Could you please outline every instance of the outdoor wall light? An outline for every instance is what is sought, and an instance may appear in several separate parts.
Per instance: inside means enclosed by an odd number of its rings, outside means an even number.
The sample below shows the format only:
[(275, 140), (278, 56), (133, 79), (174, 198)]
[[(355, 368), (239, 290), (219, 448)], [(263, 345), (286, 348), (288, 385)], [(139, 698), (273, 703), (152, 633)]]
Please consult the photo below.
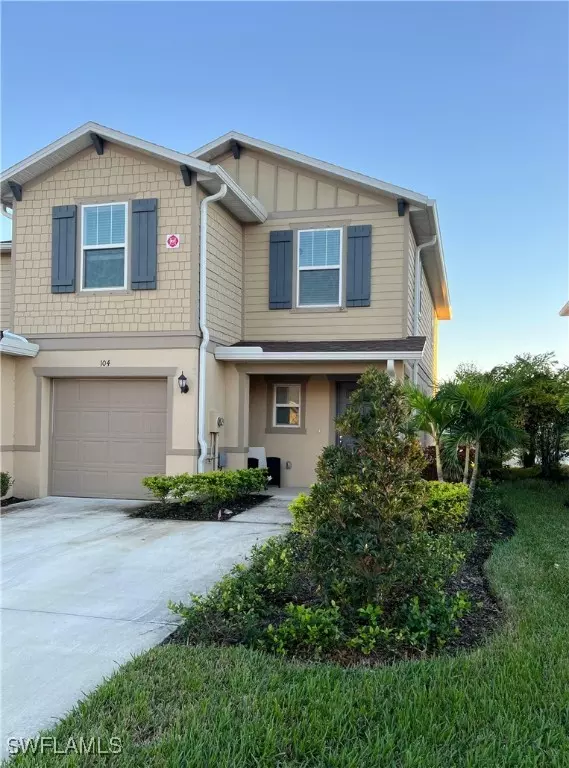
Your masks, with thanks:
[(187, 383), (187, 379), (182, 371), (181, 375), (178, 378), (178, 382), (180, 389), (181, 393), (186, 393), (189, 391), (189, 387)]

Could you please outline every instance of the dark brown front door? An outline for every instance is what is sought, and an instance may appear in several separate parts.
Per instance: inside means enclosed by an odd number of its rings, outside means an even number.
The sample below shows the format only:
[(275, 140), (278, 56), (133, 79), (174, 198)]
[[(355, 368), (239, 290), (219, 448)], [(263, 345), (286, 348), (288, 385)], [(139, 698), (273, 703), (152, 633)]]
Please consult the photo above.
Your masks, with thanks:
[[(342, 415), (345, 411), (348, 405), (349, 399), (351, 395), (357, 387), (357, 382), (355, 379), (350, 381), (338, 381), (336, 387), (336, 416)], [(343, 445), (349, 445), (350, 439), (336, 432), (336, 444)]]

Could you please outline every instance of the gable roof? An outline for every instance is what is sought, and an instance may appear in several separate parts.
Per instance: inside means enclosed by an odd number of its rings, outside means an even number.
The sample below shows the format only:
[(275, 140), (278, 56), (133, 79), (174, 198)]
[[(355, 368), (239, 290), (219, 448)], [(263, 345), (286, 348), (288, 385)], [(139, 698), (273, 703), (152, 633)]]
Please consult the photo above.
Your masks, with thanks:
[(227, 184), (228, 192), (222, 203), (240, 220), (247, 222), (263, 222), (267, 215), (265, 210), (259, 201), (246, 194), (222, 167), (198, 159), (194, 157), (112, 129), (93, 122), (88, 122), (4, 171), (0, 176), (2, 204), (11, 205), (14, 197), (9, 182), (23, 185), (49, 170), (93, 144), (93, 134), (104, 140), (177, 165), (184, 165), (196, 173), (199, 183), (210, 193), (218, 192), (221, 183)]
[(562, 316), (569, 316), (569, 302), (567, 302), (562, 308), (559, 313)]
[(193, 151), (190, 155), (202, 161), (212, 162), (218, 157), (230, 151), (233, 141), (243, 147), (274, 155), (303, 168), (335, 179), (353, 184), (373, 193), (379, 193), (394, 199), (403, 198), (409, 205), (410, 218), (417, 245), (430, 241), (436, 234), (437, 240), (435, 245), (423, 250), (422, 255), (425, 272), (439, 319), (450, 319), (451, 315), (450, 301), (442, 241), (438, 219), (436, 201), (424, 195), (336, 165), (249, 136), (235, 131), (231, 131)]

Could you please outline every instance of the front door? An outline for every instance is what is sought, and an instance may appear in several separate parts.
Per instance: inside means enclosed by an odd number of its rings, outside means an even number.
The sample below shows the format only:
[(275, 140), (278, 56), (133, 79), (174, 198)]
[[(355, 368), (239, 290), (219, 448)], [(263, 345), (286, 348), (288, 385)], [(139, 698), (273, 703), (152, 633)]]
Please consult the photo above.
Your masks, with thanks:
[[(353, 393), (357, 386), (357, 380), (352, 380), (350, 381), (338, 381), (336, 387), (336, 416), (340, 416), (344, 413), (348, 405), (350, 396)], [(351, 439), (336, 432), (336, 444), (341, 445), (349, 445), (351, 443)]]

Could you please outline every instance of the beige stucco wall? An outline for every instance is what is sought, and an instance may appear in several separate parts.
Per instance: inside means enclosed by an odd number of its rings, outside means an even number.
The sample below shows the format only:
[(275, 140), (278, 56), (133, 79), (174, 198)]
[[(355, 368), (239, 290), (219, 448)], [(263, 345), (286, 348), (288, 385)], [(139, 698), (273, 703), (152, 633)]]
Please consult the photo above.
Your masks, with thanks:
[(10, 255), (2, 254), (0, 260), (0, 329), (5, 330), (11, 328), (11, 306), (12, 268)]
[(243, 236), (242, 225), (217, 202), (208, 206), (207, 273), (207, 316), (211, 337), (223, 343), (231, 344), (242, 339), (243, 254)]
[[(106, 142), (104, 155), (97, 155), (94, 148), (87, 149), (59, 166), (53, 171), (24, 186), (22, 202), (15, 203), (13, 230), (15, 269), (15, 304), (14, 331), (20, 334), (155, 331), (186, 331), (192, 314), (190, 304), (191, 197), (195, 187), (184, 187), (178, 168), (116, 146)], [(158, 198), (158, 261), (157, 290), (84, 293), (79, 292), (79, 269), (76, 277), (77, 293), (51, 294), (51, 239), (53, 206), (93, 202), (126, 201), (135, 198)], [(169, 232), (181, 235), (180, 249), (166, 249), (166, 236)], [(80, 230), (80, 211), (78, 211), (78, 230)]]
[(0, 460), (1, 471), (9, 472), (13, 477), (14, 471), (14, 454), (13, 450), (15, 430), (15, 386), (16, 358), (2, 354), (0, 358), (0, 449), (1, 453)]
[[(159, 375), (166, 369), (173, 372), (167, 376), (169, 392), (166, 473), (196, 472), (197, 456), (197, 388), (198, 354), (196, 349), (178, 349), (150, 350), (134, 349), (112, 350), (105, 353), (98, 351), (41, 351), (35, 359), (16, 359), (14, 377), (17, 396), (15, 404), (13, 438), (4, 437), (4, 423), (9, 424), (9, 415), (6, 421), (3, 413), (3, 445), (14, 446), (13, 456), (14, 494), (26, 498), (43, 496), (49, 493), (49, 459), (51, 432), (50, 416), (51, 412), (52, 380), (55, 373), (75, 377), (102, 378), (109, 376), (141, 377)], [(182, 369), (187, 377), (190, 390), (187, 394), (180, 393), (177, 378)], [(110, 360), (110, 366), (100, 366), (101, 359)], [(42, 369), (42, 375), (36, 375), (36, 369)]]
[[(317, 459), (323, 448), (335, 440), (334, 420), (336, 405), (336, 393), (335, 376), (360, 374), (367, 367), (360, 363), (308, 364), (265, 364), (261, 366), (243, 366), (249, 380), (249, 447), (265, 447), (266, 456), (276, 456), (281, 458), (281, 480), (284, 487), (306, 487), (315, 481), (315, 471)], [(296, 432), (276, 433), (269, 431), (273, 423), (268, 424), (267, 406), (268, 397), (277, 378), (281, 373), (285, 381), (287, 376), (299, 376), (307, 378), (305, 391), (304, 420), (301, 431)], [(403, 364), (398, 362), (396, 366), (396, 375), (400, 380), (403, 376)], [(378, 362), (377, 367), (384, 370), (386, 364)], [(286, 468), (286, 461), (291, 461), (291, 469)]]

